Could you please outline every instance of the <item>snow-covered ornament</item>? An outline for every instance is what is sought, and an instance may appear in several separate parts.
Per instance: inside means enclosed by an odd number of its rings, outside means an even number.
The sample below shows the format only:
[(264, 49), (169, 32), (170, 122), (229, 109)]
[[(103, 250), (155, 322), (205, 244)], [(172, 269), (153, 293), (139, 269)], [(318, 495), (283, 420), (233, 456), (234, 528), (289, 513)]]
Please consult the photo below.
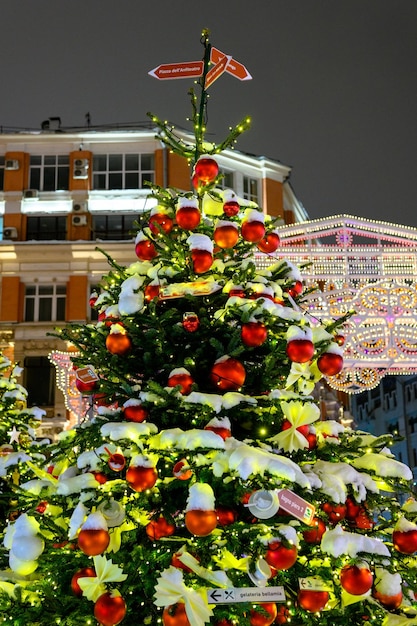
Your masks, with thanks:
[(138, 258), (143, 261), (150, 261), (159, 255), (154, 244), (151, 240), (147, 238), (145, 234), (141, 230), (137, 235), (135, 241), (135, 253)]
[(208, 430), (214, 432), (225, 440), (231, 436), (231, 425), (230, 421), (228, 417), (219, 417), (221, 418), (214, 417), (209, 421), (205, 427), (205, 430)]
[(254, 243), (258, 243), (264, 238), (266, 230), (264, 224), (265, 218), (264, 214), (254, 209), (249, 209), (245, 212), (245, 216), (241, 226), (241, 234), (244, 239), (249, 242)]
[(310, 361), (313, 357), (315, 348), (312, 339), (312, 330), (308, 327), (301, 328), (293, 325), (287, 331), (287, 340), (286, 353), (288, 357), (292, 362), (303, 363)]
[(159, 298), (160, 291), (161, 287), (159, 282), (152, 282), (147, 285), (146, 286), (144, 290), (144, 298), (146, 302), (150, 302), (154, 299)]
[(207, 536), (217, 527), (217, 516), (215, 508), (215, 502), (214, 493), (212, 487), (206, 483), (195, 483), (190, 487), (185, 516), (185, 526), (190, 533), (197, 536)]
[(201, 216), (197, 198), (192, 198), (180, 197), (177, 203), (176, 216), (176, 221), (179, 227), (184, 230), (193, 230), (200, 224)]
[(403, 596), (401, 583), (402, 583), (401, 575), (397, 573), (392, 574), (387, 570), (380, 567), (375, 567), (375, 579), (374, 586), (372, 590), (372, 597), (378, 601), (383, 607), (389, 611), (394, 611), (402, 604)]
[(317, 362), (317, 366), (321, 373), (326, 376), (334, 376), (338, 374), (342, 371), (343, 367), (343, 352), (339, 345), (334, 342), (327, 347), (325, 352), (318, 358)]
[(183, 314), (182, 325), (187, 332), (192, 333), (197, 331), (200, 325), (199, 319), (196, 313), (192, 312), (186, 312)]
[(106, 347), (108, 351), (112, 354), (119, 356), (123, 356), (129, 353), (132, 347), (132, 342), (129, 336), (124, 328), (121, 324), (112, 324), (110, 331), (106, 338)]
[(352, 595), (363, 595), (371, 590), (373, 583), (373, 574), (369, 568), (368, 564), (365, 562), (358, 562), (357, 564), (351, 565), (345, 565), (340, 572), (340, 582), (343, 589)]
[(107, 462), (110, 469), (113, 471), (119, 472), (123, 470), (126, 464), (126, 460), (124, 455), (119, 451), (118, 452), (110, 453), (109, 451), (109, 457)]
[(217, 359), (210, 371), (210, 381), (214, 387), (223, 392), (232, 391), (236, 391), (240, 389), (244, 383), (246, 378), (246, 370), (240, 361), (227, 355), (226, 355)]
[(147, 409), (143, 407), (141, 401), (136, 399), (129, 399), (123, 404), (122, 411), (123, 416), (126, 420), (139, 423), (143, 422), (147, 418), (149, 413)]
[(405, 517), (401, 517), (397, 522), (394, 528), (392, 536), (394, 547), (398, 552), (405, 554), (414, 554), (417, 550), (417, 525), (409, 521)]
[(78, 536), (78, 545), (83, 553), (89, 556), (93, 556), (101, 554), (106, 550), (110, 542), (110, 536), (108, 532), (108, 527), (104, 516), (99, 512), (94, 512), (89, 515), (82, 526)]
[(214, 181), (218, 175), (219, 171), (219, 167), (216, 161), (211, 157), (207, 155), (204, 155), (199, 158), (194, 167), (193, 175), (200, 181), (206, 184)]
[(202, 274), (208, 271), (211, 267), (213, 263), (213, 242), (207, 235), (197, 234), (193, 234), (188, 237), (187, 242), (190, 247), (193, 270), (196, 274)]
[(193, 473), (186, 459), (182, 459), (176, 463), (173, 467), (173, 474), (177, 479), (182, 480), (187, 480), (191, 477)]
[(158, 477), (158, 473), (156, 469), (156, 460), (154, 456), (146, 455), (137, 455), (132, 458), (128, 469), (126, 473), (126, 479), (130, 486), (134, 491), (141, 492), (152, 488), (155, 484)]
[(168, 377), (168, 387), (175, 387), (179, 386), (179, 390), (182, 395), (190, 395), (194, 381), (189, 371), (184, 368), (174, 368), (170, 373)]
[(288, 570), (294, 565), (297, 560), (298, 552), (296, 544), (288, 547), (278, 540), (274, 540), (268, 543), (268, 548), (265, 554), (265, 559), (270, 567), (277, 571)]
[(239, 237), (239, 232), (236, 223), (224, 220), (218, 220), (215, 225), (213, 236), (215, 243), (221, 248), (233, 248), (238, 241)]
[(170, 233), (173, 227), (173, 219), (169, 216), (168, 211), (166, 208), (158, 205), (158, 206), (152, 208), (149, 220), (149, 227), (152, 233), (157, 236), (162, 232), (166, 234)]

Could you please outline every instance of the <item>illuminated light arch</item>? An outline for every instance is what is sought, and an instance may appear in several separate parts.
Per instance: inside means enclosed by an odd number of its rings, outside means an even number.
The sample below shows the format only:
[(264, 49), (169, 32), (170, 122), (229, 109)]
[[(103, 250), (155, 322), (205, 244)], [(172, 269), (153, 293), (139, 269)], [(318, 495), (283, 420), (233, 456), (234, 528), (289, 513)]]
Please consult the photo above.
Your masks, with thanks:
[(340, 215), (281, 227), (278, 230), (282, 245), (277, 254), (299, 266), (307, 264), (302, 271), (307, 287), (318, 287), (318, 291), (306, 296), (306, 311), (312, 316), (323, 320), (340, 317), (349, 311), (356, 311), (345, 326), (344, 369), (338, 376), (327, 378), (331, 387), (351, 393), (357, 393), (377, 386), (384, 375), (417, 373), (417, 229), (385, 222), (364, 219), (347, 215)]

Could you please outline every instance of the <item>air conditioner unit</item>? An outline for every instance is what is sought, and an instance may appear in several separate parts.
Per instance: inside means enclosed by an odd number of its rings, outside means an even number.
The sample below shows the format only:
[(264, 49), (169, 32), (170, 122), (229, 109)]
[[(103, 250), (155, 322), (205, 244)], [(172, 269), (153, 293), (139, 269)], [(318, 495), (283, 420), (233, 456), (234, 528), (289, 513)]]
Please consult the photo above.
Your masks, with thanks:
[(39, 191), (35, 189), (27, 189), (23, 191), (23, 196), (25, 200), (34, 200), (38, 199), (39, 195)]
[(18, 237), (18, 232), (16, 228), (14, 227), (7, 227), (3, 229), (3, 239), (16, 240)]
[(72, 216), (72, 225), (77, 226), (82, 226), (87, 225), (87, 216), (85, 215), (76, 215)]
[(5, 162), (5, 170), (18, 170), (20, 166), (19, 161), (14, 159), (6, 159)]
[(75, 169), (80, 168), (84, 168), (88, 169), (89, 167), (89, 160), (87, 159), (74, 159), (74, 164), (73, 162), (74, 168)]
[(88, 206), (87, 202), (83, 201), (84, 202), (74, 202), (73, 205), (72, 209), (73, 213), (77, 213), (78, 214), (87, 212), (88, 208)]
[(87, 179), (88, 177), (88, 167), (74, 167), (73, 174), (73, 178), (76, 179)]

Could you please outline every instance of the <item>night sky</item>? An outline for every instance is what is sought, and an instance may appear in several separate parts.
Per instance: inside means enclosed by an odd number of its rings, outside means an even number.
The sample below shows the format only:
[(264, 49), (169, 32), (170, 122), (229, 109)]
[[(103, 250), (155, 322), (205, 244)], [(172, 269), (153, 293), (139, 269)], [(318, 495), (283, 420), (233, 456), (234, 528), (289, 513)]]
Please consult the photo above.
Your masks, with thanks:
[(275, 159), (292, 166), (291, 184), (312, 219), (343, 213), (417, 227), (417, 0), (224, 0), (210, 3), (197, 0), (70, 0), (17, 0), (1, 4), (1, 76), (0, 123), (3, 127), (40, 129), (42, 121), (51, 116), (60, 116), (64, 127), (83, 126), (89, 112), (92, 125), (145, 122), (148, 110), (184, 128), (191, 113), (187, 92), (192, 80), (158, 81), (147, 73), (161, 63), (201, 60), (200, 30), (208, 27), (212, 44), (244, 64), (254, 79), (243, 83), (226, 74), (211, 86), (208, 113), (208, 140), (221, 141), (230, 127), (249, 114), (253, 120), (252, 128), (238, 141), (237, 149)]

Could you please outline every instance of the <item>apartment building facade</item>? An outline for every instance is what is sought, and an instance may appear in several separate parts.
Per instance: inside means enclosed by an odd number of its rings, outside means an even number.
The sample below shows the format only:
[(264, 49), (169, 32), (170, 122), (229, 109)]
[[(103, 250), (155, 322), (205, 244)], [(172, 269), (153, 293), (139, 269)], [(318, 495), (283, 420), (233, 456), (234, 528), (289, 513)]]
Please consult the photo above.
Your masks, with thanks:
[[(186, 191), (191, 189), (189, 166), (183, 158), (169, 152), (148, 124), (139, 124), (132, 128), (102, 128), (62, 129), (58, 118), (50, 118), (39, 131), (3, 132), (0, 136), (0, 350), (24, 368), (22, 382), (29, 391), (28, 404), (41, 406), (46, 412), (44, 431), (58, 432), (68, 424), (67, 394), (56, 388), (56, 371), (48, 356), (54, 351), (65, 351), (68, 347), (50, 333), (67, 322), (89, 322), (92, 315), (88, 296), (109, 266), (99, 247), (121, 264), (126, 266), (135, 260), (132, 227), (139, 214), (152, 206), (147, 182)], [(228, 149), (216, 158), (223, 174), (222, 187), (233, 189), (238, 195), (257, 202), (264, 212), (281, 219), (283, 224), (304, 221), (307, 216), (288, 182), (290, 168), (276, 161)]]

